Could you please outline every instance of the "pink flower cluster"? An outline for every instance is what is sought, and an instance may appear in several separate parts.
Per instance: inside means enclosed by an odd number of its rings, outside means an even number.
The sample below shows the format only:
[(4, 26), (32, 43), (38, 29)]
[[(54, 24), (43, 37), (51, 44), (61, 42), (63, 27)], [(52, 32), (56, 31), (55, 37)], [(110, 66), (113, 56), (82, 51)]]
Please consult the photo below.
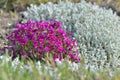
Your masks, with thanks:
[(77, 42), (76, 40), (69, 37), (69, 36), (71, 33), (66, 31), (62, 29), (62, 24), (60, 22), (56, 21), (46, 21), (42, 20), (38, 22), (31, 20), (27, 21), (29, 22), (23, 24), (19, 23), (16, 24), (16, 29), (8, 36), (8, 40), (10, 43), (12, 47), (12, 54), (11, 52), (12, 57), (19, 56), (23, 58), (35, 60), (42, 60), (46, 59), (46, 57), (52, 56), (52, 57), (54, 60), (59, 59), (60, 61), (63, 60), (68, 59), (73, 62), (73, 61), (78, 62), (80, 62), (80, 58), (78, 57)]

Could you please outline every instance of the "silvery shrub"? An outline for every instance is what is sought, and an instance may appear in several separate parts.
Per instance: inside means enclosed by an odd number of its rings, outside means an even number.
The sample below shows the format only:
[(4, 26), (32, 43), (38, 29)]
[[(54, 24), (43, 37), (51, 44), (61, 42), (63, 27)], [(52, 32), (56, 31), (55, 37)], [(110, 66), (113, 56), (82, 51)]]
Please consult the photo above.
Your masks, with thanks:
[(81, 56), (81, 60), (86, 64), (86, 67), (97, 69), (109, 67), (112, 68), (114, 67), (119, 68), (120, 66), (120, 25), (119, 27), (120, 21), (118, 17), (111, 9), (107, 10), (105, 8), (101, 8), (95, 4), (87, 3), (84, 1), (79, 2), (81, 3), (75, 3), (69, 2), (63, 3), (65, 2), (58, 2), (58, 4), (54, 4), (50, 2), (49, 2), (46, 4), (42, 4), (38, 6), (34, 5), (32, 5), (26, 9), (28, 10), (23, 13), (24, 17), (25, 16), (22, 21), (23, 22), (25, 23), (27, 20), (32, 19), (38, 21), (41, 19), (46, 20), (51, 20), (49, 19), (61, 21), (62, 22), (64, 26), (63, 27), (65, 30), (73, 32), (71, 36), (76, 38), (78, 40), (79, 44), (79, 56)]

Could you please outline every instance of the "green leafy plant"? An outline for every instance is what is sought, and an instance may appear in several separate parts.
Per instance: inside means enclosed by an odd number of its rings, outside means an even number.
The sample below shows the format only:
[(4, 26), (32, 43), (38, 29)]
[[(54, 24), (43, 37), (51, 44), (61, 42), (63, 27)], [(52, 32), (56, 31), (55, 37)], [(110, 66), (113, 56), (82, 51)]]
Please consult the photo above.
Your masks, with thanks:
[[(96, 79), (101, 80), (119, 80), (120, 78), (120, 70), (116, 69), (116, 67), (113, 71), (109, 71), (109, 69), (100, 70), (96, 72), (92, 71), (88, 70), (90, 69), (85, 69), (84, 65), (79, 65), (79, 69), (75, 71), (71, 71), (71, 69), (69, 69), (69, 66), (67, 62), (63, 62), (61, 65), (61, 66), (56, 67), (46, 66), (48, 65), (43, 65), (39, 63), (36, 64), (32, 62), (29, 62), (29, 65), (23, 65), (22, 62), (18, 63), (17, 62), (18, 61), (13, 62), (13, 61), (9, 59), (9, 61), (7, 60), (5, 60), (9, 58), (9, 56), (6, 56), (6, 58), (4, 57), (2, 60), (0, 57), (0, 80), (45, 80), (43, 79), (48, 80), (69, 80), (67, 79), (72, 80), (98, 80)], [(19, 66), (15, 66), (16, 62), (17, 64)]]

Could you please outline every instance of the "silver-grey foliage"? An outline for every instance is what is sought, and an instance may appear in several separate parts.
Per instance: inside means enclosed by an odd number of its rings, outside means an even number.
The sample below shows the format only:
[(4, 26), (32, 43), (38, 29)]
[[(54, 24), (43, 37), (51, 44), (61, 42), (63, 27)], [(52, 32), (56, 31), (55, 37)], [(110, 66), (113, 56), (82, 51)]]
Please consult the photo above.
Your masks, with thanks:
[(85, 3), (87, 2), (83, 1), (80, 3), (75, 3), (69, 2), (63, 3), (65, 2), (60, 2), (57, 4), (50, 3), (50, 2), (46, 4), (42, 4), (38, 6), (34, 5), (30, 5), (32, 6), (28, 8), (24, 15), (25, 15), (25, 19), (24, 17), (23, 22), (26, 20), (33, 19), (37, 21), (41, 20), (39, 19), (47, 20), (54, 19), (62, 22), (63, 24), (63, 28), (67, 30), (72, 32), (73, 34), (72, 36), (76, 38), (78, 40), (79, 44), (80, 53), (81, 59), (85, 58), (85, 64), (87, 64), (87, 67), (95, 68), (97, 69), (107, 67), (120, 67), (120, 25), (119, 27), (120, 22), (118, 17), (116, 15), (112, 10), (107, 10), (103, 8), (101, 8), (94, 4), (94, 5), (90, 3)]

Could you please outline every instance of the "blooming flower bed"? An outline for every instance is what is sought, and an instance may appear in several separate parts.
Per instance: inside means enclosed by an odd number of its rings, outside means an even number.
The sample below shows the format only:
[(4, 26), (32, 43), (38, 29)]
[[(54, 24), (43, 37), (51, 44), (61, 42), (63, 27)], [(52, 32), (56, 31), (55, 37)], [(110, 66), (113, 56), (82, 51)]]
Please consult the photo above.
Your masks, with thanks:
[(69, 37), (69, 36), (71, 33), (66, 31), (63, 29), (62, 28), (62, 24), (60, 22), (56, 21), (48, 21), (42, 20), (38, 22), (37, 22), (33, 20), (29, 20), (28, 22), (24, 24), (18, 23), (17, 22), (15, 30), (8, 35), (8, 40), (10, 44), (11, 48), (11, 55), (13, 58), (19, 56), (21, 58), (29, 59), (33, 60), (38, 61), (38, 60), (43, 61), (45, 62), (46, 60), (50, 62), (51, 62), (51, 58), (55, 59), (53, 60), (59, 59), (61, 61), (67, 59), (73, 62), (80, 62), (80, 58), (78, 56), (77, 42), (76, 40)]

